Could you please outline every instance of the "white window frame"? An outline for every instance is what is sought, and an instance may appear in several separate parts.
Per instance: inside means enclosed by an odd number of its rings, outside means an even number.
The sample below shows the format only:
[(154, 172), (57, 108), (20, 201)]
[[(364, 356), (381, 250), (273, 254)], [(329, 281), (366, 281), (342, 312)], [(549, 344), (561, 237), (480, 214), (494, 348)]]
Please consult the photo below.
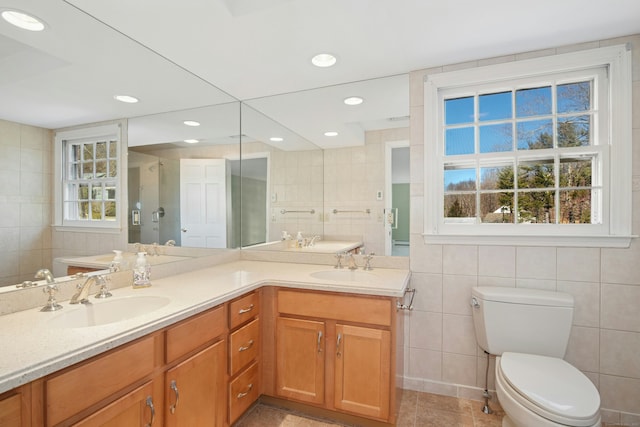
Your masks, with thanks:
[[(71, 231), (85, 231), (90, 230), (94, 232), (121, 232), (123, 211), (122, 206), (123, 200), (123, 168), (122, 127), (117, 124), (111, 124), (56, 132), (54, 144), (54, 176), (55, 180), (54, 199), (54, 225), (57, 229)], [(67, 157), (66, 142), (84, 141), (90, 139), (105, 139), (117, 141), (117, 163), (118, 173), (115, 179), (116, 185), (116, 220), (74, 220), (66, 219), (64, 213), (65, 173), (67, 166)]]
[[(424, 115), (425, 137), (424, 161), (425, 165), (424, 234), (425, 243), (444, 244), (466, 244), (599, 247), (628, 247), (631, 239), (632, 209), (632, 73), (631, 49), (627, 44), (564, 54), (450, 72), (426, 75), (424, 85)], [(505, 87), (515, 88), (514, 80), (543, 79), (545, 75), (568, 73), (598, 68), (604, 66), (608, 70), (607, 111), (599, 113), (608, 115), (606, 126), (595, 127), (602, 132), (598, 136), (607, 146), (598, 148), (603, 158), (602, 190), (603, 204), (602, 224), (485, 224), (444, 221), (444, 165), (446, 160), (441, 136), (443, 131), (443, 93), (503, 83)]]

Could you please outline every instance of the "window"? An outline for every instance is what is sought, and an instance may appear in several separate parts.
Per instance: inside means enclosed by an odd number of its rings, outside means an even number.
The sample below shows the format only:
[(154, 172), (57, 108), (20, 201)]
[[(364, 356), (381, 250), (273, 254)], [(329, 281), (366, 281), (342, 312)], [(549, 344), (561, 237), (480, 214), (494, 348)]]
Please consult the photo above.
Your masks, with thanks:
[(107, 228), (120, 228), (120, 222), (120, 153), (120, 128), (114, 125), (75, 130), (56, 134), (56, 181), (59, 185), (56, 189), (56, 225), (78, 227)]
[(428, 242), (446, 242), (615, 246), (628, 246), (631, 229), (631, 131), (631, 85), (630, 52), (621, 46), (428, 76), (425, 85), (425, 237)]

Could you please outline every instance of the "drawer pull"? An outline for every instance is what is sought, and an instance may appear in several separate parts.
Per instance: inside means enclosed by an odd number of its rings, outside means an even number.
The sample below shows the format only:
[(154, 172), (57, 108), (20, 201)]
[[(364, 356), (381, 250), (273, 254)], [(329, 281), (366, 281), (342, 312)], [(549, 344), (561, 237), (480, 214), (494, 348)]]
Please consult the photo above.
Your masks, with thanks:
[(242, 392), (238, 393), (237, 398), (238, 399), (240, 399), (248, 395), (251, 391), (253, 387), (253, 385), (254, 384), (250, 383), (246, 392)]
[(254, 306), (254, 304), (250, 304), (249, 307), (245, 308), (243, 308), (239, 309), (238, 314), (244, 314), (249, 312), (253, 310)]
[(179, 398), (179, 393), (177, 385), (175, 380), (172, 380), (170, 384), (170, 388), (174, 391), (175, 395), (175, 403), (170, 405), (170, 410), (171, 414), (174, 414), (178, 404)]
[(336, 352), (337, 357), (339, 357), (341, 356), (341, 352), (340, 348), (342, 339), (342, 337), (340, 333), (337, 336), (337, 342), (336, 346), (337, 354)]
[(144, 426), (146, 427), (150, 427), (153, 425), (155, 418), (155, 409), (153, 403), (152, 397), (150, 396), (148, 396), (146, 400), (146, 405), (150, 408), (151, 414), (151, 418), (149, 423)]
[(238, 352), (242, 352), (247, 350), (251, 348), (254, 344), (254, 340), (249, 340), (249, 341), (246, 346), (240, 346), (238, 350)]
[(318, 331), (317, 340), (317, 352), (320, 353), (322, 352), (321, 341), (323, 335), (322, 331)]

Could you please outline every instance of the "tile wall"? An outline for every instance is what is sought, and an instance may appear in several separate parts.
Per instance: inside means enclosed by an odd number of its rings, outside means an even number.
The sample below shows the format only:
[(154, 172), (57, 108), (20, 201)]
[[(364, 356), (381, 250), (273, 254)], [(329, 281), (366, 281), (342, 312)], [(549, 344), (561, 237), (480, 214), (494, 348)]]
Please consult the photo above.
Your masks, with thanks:
[[(423, 217), (424, 135), (423, 78), (427, 74), (454, 70), (624, 43), (631, 43), (633, 50), (633, 220), (633, 232), (640, 235), (640, 35), (540, 51), (414, 71), (411, 75), (411, 243), (410, 261), (413, 286), (418, 289), (414, 311), (408, 314), (405, 343), (405, 388), (479, 399), (484, 382), (486, 358), (476, 344), (469, 302), (470, 287), (492, 285), (549, 289), (567, 292), (575, 296), (576, 305), (573, 328), (566, 359), (583, 371), (599, 387), (605, 421), (615, 423), (640, 423), (640, 265), (640, 240), (634, 239), (629, 249), (486, 246), (426, 245), (422, 239)], [(493, 387), (492, 372), (489, 386)]]
[(36, 271), (43, 267), (51, 268), (52, 238), (49, 226), (51, 214), (50, 210), (51, 194), (50, 184), (52, 175), (51, 146), (51, 132), (46, 129), (0, 120), (0, 211), (0, 286), (11, 285), (32, 279)]

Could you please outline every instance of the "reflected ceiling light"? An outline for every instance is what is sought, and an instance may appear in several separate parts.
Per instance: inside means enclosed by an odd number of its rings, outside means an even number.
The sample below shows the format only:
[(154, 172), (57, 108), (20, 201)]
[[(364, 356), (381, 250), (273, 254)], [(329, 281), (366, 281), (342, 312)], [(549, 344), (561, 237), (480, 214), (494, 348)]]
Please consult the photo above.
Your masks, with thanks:
[(338, 135), (338, 132), (334, 131), (328, 131), (323, 134), (328, 137), (333, 137)]
[(356, 96), (353, 96), (345, 98), (343, 102), (347, 105), (352, 106), (358, 105), (363, 103), (364, 99), (360, 97)]
[(194, 127), (199, 126), (200, 126), (200, 123), (196, 121), (190, 120), (186, 120), (182, 123), (185, 125)]
[(275, 142), (282, 142), (284, 139), (281, 137), (272, 137), (271, 136), (270, 141)]
[(43, 21), (33, 16), (23, 12), (15, 10), (4, 10), (1, 15), (3, 19), (4, 19), (11, 24), (22, 29), (33, 31), (43, 31), (45, 28)]
[(113, 98), (121, 102), (128, 103), (135, 103), (139, 102), (139, 99), (135, 97), (127, 95), (117, 95)]
[(184, 141), (185, 143), (194, 144), (199, 142), (199, 140), (197, 139), (185, 139)]
[(311, 61), (315, 66), (324, 68), (333, 66), (336, 62), (337, 60), (335, 56), (327, 53), (321, 53), (323, 54), (318, 54), (314, 56), (311, 60)]

